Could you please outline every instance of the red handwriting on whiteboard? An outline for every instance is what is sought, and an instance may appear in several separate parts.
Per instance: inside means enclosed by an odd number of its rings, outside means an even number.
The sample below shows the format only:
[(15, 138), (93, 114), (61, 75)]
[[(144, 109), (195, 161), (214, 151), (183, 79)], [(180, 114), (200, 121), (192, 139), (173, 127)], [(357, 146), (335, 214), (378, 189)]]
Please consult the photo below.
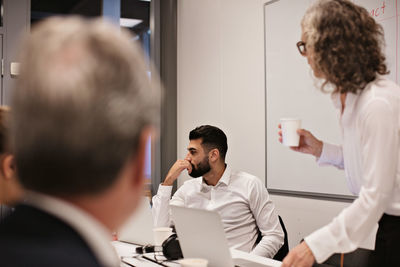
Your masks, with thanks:
[(375, 8), (370, 11), (370, 15), (373, 17), (378, 17), (382, 15), (384, 15), (386, 4), (385, 6), (385, 1), (383, 1), (381, 6)]

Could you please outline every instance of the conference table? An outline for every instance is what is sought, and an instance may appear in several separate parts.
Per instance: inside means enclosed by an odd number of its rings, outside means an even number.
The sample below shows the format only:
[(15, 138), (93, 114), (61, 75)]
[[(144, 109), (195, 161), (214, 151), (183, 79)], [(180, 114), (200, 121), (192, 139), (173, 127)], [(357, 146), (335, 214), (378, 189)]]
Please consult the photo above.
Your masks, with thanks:
[[(160, 253), (156, 254), (156, 258), (154, 257), (154, 253), (149, 253), (141, 255), (136, 254), (136, 249), (137, 245), (132, 244), (124, 242), (117, 241), (113, 241), (112, 244), (116, 250), (121, 259), (121, 266), (126, 267), (136, 266), (143, 267), (157, 267), (161, 266), (180, 267), (178, 261), (166, 261)], [(250, 260), (257, 263), (270, 267), (280, 267), (282, 262), (271, 259), (255, 255), (234, 249), (230, 249), (233, 258), (240, 258)], [(156, 259), (160, 261), (157, 263), (150, 261), (152, 260), (156, 261)]]

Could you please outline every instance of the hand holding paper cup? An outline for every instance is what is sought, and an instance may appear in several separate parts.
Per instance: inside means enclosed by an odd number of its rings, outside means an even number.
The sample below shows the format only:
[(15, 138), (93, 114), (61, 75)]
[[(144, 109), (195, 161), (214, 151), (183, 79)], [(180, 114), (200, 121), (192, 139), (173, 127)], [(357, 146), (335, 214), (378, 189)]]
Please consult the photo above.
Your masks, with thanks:
[(199, 258), (187, 258), (179, 261), (180, 266), (185, 267), (207, 267), (208, 265), (208, 260)]
[(170, 236), (172, 235), (172, 228), (168, 227), (158, 227), (153, 229), (154, 238), (155, 246), (161, 246), (164, 241)]
[(282, 135), (282, 144), (286, 146), (294, 147), (298, 147), (299, 145), (300, 137), (297, 131), (301, 126), (301, 121), (300, 119), (292, 118), (282, 118), (280, 121), (281, 125)]

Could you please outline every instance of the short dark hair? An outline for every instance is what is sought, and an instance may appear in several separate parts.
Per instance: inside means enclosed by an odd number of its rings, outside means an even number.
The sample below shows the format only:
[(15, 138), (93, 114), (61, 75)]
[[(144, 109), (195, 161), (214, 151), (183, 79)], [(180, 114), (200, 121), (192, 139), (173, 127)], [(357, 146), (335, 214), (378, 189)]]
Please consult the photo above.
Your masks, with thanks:
[(228, 149), (227, 140), (227, 138), (224, 132), (220, 129), (214, 126), (208, 125), (202, 125), (192, 130), (189, 135), (189, 140), (191, 140), (202, 139), (202, 143), (201, 143), (208, 151), (212, 149), (218, 149), (221, 157), (221, 159), (225, 159), (226, 154)]

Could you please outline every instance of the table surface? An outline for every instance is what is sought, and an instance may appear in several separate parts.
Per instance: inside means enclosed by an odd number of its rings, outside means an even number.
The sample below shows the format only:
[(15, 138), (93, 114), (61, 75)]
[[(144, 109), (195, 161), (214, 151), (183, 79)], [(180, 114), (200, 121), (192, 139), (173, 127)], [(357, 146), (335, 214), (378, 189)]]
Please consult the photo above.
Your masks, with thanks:
[[(113, 241), (112, 244), (116, 250), (117, 254), (120, 256), (123, 261), (130, 264), (122, 263), (122, 267), (131, 266), (150, 267), (161, 266), (161, 265), (148, 261), (139, 255), (135, 253), (135, 249), (137, 245), (127, 243), (118, 241)], [(267, 266), (276, 267), (280, 267), (282, 262), (255, 255), (234, 249), (230, 249), (233, 258), (241, 258), (253, 261), (257, 263), (264, 264)], [(165, 266), (176, 267), (180, 267), (179, 263), (175, 262), (162, 262)], [(153, 253), (145, 254), (144, 255), (154, 259)]]

